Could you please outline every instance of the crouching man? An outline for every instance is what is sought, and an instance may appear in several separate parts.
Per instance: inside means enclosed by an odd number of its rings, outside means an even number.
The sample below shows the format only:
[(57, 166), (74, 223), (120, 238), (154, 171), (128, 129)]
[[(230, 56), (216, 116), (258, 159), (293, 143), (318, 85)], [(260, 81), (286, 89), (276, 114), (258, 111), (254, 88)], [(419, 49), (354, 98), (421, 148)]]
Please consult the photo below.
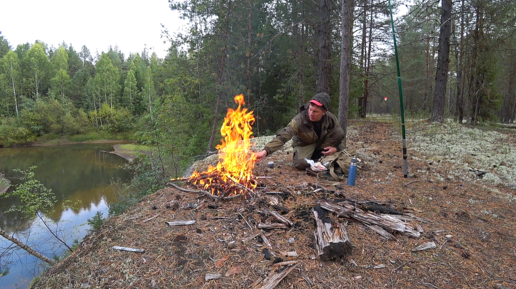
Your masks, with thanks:
[(326, 93), (317, 93), (308, 103), (300, 107), (300, 111), (290, 122), (286, 127), (281, 130), (273, 140), (268, 143), (262, 151), (256, 153), (257, 161), (264, 159), (265, 157), (282, 148), (285, 143), (293, 138), (293, 166), (300, 170), (304, 170), (310, 166), (304, 159), (318, 160), (320, 157), (330, 155), (340, 150), (339, 146), (344, 138), (344, 132), (339, 123), (337, 117), (328, 111), (330, 100), (330, 96)]

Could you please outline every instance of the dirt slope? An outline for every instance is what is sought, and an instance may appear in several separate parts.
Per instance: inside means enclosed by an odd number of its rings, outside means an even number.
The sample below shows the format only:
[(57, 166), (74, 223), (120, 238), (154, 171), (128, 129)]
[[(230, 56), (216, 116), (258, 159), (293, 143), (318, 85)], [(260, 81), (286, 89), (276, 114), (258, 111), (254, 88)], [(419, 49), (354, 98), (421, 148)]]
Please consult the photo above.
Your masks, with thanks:
[[(272, 264), (276, 258), (298, 261), (297, 265), (276, 288), (516, 288), (516, 209), (514, 203), (515, 191), (505, 186), (492, 187), (465, 179), (440, 177), (451, 169), (445, 161), (431, 160), (409, 149), (409, 178), (403, 178), (399, 127), (389, 122), (354, 122), (348, 138), (350, 147), (358, 149), (365, 162), (354, 187), (314, 177), (290, 168), (291, 153), (275, 153), (267, 159), (275, 162), (274, 169), (266, 168), (266, 162), (259, 163), (254, 170), (261, 184), (257, 197), (244, 200), (239, 199), (217, 202), (207, 197), (168, 188), (147, 197), (130, 211), (107, 221), (101, 229), (86, 237), (73, 254), (51, 269), (35, 284), (32, 288), (248, 288), (263, 285), (261, 281), (281, 267)], [(396, 240), (385, 241), (380, 236), (356, 221), (330, 216), (335, 221), (346, 223), (349, 237), (353, 245), (353, 253), (347, 260), (320, 261), (314, 248), (314, 223), (311, 209), (322, 199), (333, 199), (342, 197), (387, 203), (396, 206), (400, 210), (413, 213), (418, 219), (414, 223), (424, 230), (421, 238), (412, 238), (395, 233)], [(266, 190), (286, 192), (285, 198), (278, 197), (280, 204), (291, 210), (286, 215), (295, 225), (287, 230), (262, 231), (271, 245), (272, 258), (266, 260), (263, 249), (268, 247), (257, 238), (242, 241), (259, 232), (255, 224), (275, 220), (260, 213), (269, 207), (270, 198), (265, 195)], [(418, 252), (411, 252), (418, 245), (434, 241), (438, 248)], [(169, 227), (165, 221), (196, 220), (194, 225)], [(113, 245), (144, 249), (143, 254), (114, 250)], [(299, 257), (281, 257), (281, 251), (296, 251)], [(207, 273), (222, 275), (219, 279), (204, 281)]]

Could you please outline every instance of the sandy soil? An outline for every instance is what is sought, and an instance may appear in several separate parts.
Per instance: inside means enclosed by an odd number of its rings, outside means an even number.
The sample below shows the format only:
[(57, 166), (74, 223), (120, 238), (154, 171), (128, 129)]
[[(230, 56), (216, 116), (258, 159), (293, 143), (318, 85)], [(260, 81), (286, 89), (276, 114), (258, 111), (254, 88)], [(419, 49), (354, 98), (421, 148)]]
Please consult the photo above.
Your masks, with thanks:
[[(217, 201), (201, 194), (166, 188), (146, 197), (130, 211), (107, 220), (103, 227), (84, 238), (77, 250), (41, 277), (32, 288), (261, 288), (267, 277), (291, 268), (275, 265), (279, 261), (297, 261), (296, 266), (275, 288), (516, 288), (516, 210), (514, 203), (516, 191), (504, 186), (493, 187), (464, 179), (441, 178), (451, 166), (444, 161), (431, 160), (409, 149), (409, 179), (403, 176), (399, 128), (389, 123), (375, 122), (354, 122), (353, 127), (359, 132), (348, 137), (350, 147), (358, 149), (363, 159), (355, 186), (319, 178), (294, 169), (290, 165), (291, 153), (275, 153), (267, 159), (275, 162), (274, 169), (268, 168), (266, 162), (258, 163), (254, 170), (260, 184), (251, 198)], [(373, 201), (391, 205), (406, 214), (409, 224), (424, 231), (418, 239), (394, 232), (395, 240), (386, 240), (356, 220), (328, 214), (333, 221), (345, 224), (353, 249), (351, 256), (340, 260), (320, 261), (314, 246), (314, 234), (315, 228), (312, 209), (321, 200), (336, 201), (343, 198)], [(291, 228), (276, 230), (259, 230), (257, 223), (277, 222), (263, 211), (272, 209), (271, 200), (291, 210), (283, 216), (295, 223)], [(436, 248), (417, 252), (413, 251), (418, 245), (434, 241)], [(165, 222), (195, 220), (195, 224), (184, 226), (170, 226)], [(142, 249), (143, 253), (114, 250), (113, 245)], [(284, 251), (297, 253), (297, 257), (281, 256)], [(265, 192), (284, 192), (274, 199)], [(266, 237), (270, 246), (261, 238), (252, 238), (256, 233)], [(217, 279), (207, 280), (208, 274), (219, 274)], [(196, 189), (186, 184), (176, 182), (183, 188)], [(272, 256), (268, 260), (264, 249), (268, 249)]]

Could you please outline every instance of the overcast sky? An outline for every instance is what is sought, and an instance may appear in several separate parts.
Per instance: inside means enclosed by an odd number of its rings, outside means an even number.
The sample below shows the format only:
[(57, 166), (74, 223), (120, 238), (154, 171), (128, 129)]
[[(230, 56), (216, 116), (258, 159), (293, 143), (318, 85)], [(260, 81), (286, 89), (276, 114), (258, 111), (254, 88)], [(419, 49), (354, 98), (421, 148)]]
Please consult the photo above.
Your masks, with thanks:
[(171, 32), (175, 32), (185, 23), (179, 19), (176, 12), (171, 11), (168, 5), (168, 0), (147, 0), (143, 1), (129, 0), (91, 0), (87, 1), (69, 0), (2, 0), (0, 5), (1, 9), (0, 26), (1, 35), (7, 40), (14, 50), (18, 44), (28, 43), (33, 44), (37, 39), (57, 48), (63, 41), (74, 46), (75, 50), (79, 52), (83, 45), (87, 46), (92, 54), (107, 52), (110, 46), (117, 46), (127, 57), (130, 52), (135, 53), (143, 51), (145, 44), (151, 52), (156, 52), (159, 57), (163, 58), (169, 45), (163, 43), (165, 38), (161, 38), (162, 24)]

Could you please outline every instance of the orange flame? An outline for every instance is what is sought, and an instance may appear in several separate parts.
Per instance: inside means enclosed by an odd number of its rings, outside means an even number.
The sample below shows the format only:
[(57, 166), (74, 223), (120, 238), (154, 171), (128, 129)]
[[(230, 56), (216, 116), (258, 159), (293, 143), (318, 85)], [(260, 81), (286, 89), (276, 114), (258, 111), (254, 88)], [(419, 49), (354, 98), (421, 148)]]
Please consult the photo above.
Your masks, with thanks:
[[(233, 186), (237, 184), (241, 185), (239, 190), (231, 193), (232, 195), (239, 194), (246, 194), (247, 189), (254, 189), (256, 185), (252, 171), (257, 158), (251, 151), (252, 146), (250, 140), (252, 137), (252, 125), (255, 120), (252, 110), (249, 113), (247, 108), (241, 108), (245, 105), (244, 96), (241, 94), (234, 97), (234, 101), (239, 105), (236, 110), (229, 108), (221, 128), (221, 133), (222, 137), (221, 144), (216, 146), (219, 151), (219, 159), (218, 163), (215, 167), (209, 166), (208, 171), (199, 173), (194, 172), (189, 180), (198, 179), (193, 183), (209, 190), (213, 195), (221, 195), (222, 192), (216, 187), (221, 187), (219, 182)], [(212, 177), (208, 177), (198, 180), (203, 176), (217, 176), (217, 185)]]

